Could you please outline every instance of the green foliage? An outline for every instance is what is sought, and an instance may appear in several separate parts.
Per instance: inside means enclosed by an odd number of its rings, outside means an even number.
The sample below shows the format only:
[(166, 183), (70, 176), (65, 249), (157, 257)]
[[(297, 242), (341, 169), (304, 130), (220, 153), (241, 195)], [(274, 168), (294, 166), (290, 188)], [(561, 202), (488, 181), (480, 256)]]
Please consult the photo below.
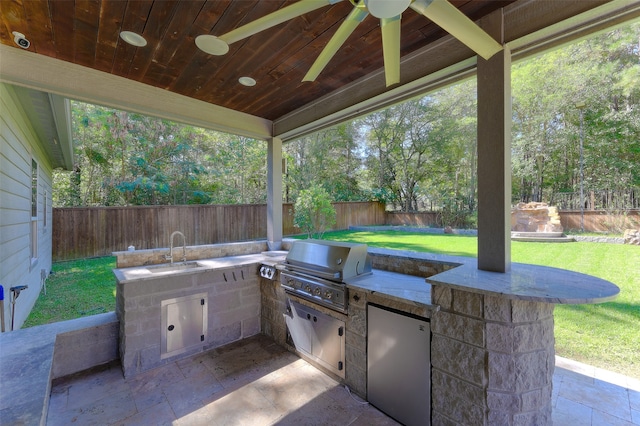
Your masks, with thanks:
[(72, 102), (72, 116), (77, 163), (72, 173), (54, 172), (54, 206), (111, 205), (136, 205), (264, 202), (266, 196), (265, 143), (179, 124), (163, 120), (77, 102)]
[(418, 100), (410, 101), (371, 115), (362, 120), (362, 125), (367, 129), (366, 138), (368, 156), (365, 161), (367, 172), (363, 175), (369, 188), (382, 188), (392, 195), (384, 198), (396, 208), (405, 211), (441, 209), (452, 199), (462, 200), (463, 204), (458, 210), (474, 210), (476, 203), (476, 152), (475, 87), (471, 80), (458, 85), (447, 88)]
[(453, 198), (444, 199), (443, 207), (438, 212), (438, 222), (443, 227), (449, 226), (456, 229), (473, 228), (477, 227), (477, 213), (464, 208), (463, 201), (459, 201)]
[(288, 143), (283, 148), (283, 156), (286, 161), (286, 170), (284, 178), (284, 201), (289, 201), (296, 198), (301, 190), (308, 188), (316, 182), (321, 182), (334, 201), (363, 201), (368, 199), (367, 191), (362, 188), (360, 184), (361, 179), (362, 159), (359, 152), (361, 147), (357, 142), (358, 134), (358, 123), (351, 122), (340, 125)]
[[(640, 35), (640, 23), (625, 26), (592, 38), (517, 64), (512, 69), (512, 85), (514, 122), (512, 158), (513, 166), (513, 188), (518, 201), (552, 201), (552, 194), (562, 192), (577, 192), (580, 184), (580, 126), (584, 127), (584, 185), (586, 191), (613, 190), (625, 190), (638, 185), (640, 173), (637, 165), (640, 161), (636, 148), (640, 137), (640, 87), (637, 83), (639, 53), (636, 45)], [(577, 107), (577, 103), (584, 103), (583, 116)]]
[(308, 238), (321, 238), (325, 231), (336, 223), (336, 213), (335, 209), (331, 203), (331, 198), (325, 189), (318, 185), (313, 185), (308, 189), (300, 192), (294, 206), (294, 225), (306, 233)]

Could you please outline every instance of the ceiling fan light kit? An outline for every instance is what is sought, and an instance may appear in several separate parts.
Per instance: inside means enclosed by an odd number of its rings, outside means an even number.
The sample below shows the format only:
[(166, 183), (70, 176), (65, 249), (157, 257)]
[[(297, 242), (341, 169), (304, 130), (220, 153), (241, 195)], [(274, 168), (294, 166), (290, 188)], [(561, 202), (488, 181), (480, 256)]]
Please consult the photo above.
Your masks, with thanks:
[(215, 36), (211, 35), (201, 35), (195, 38), (195, 43), (198, 48), (204, 52), (212, 55), (219, 56), (225, 55), (229, 50), (229, 45), (223, 40)]
[[(488, 59), (503, 49), (502, 45), (485, 32), (456, 7), (446, 0), (348, 0), (355, 6), (339, 27), (301, 81), (314, 81), (362, 21), (370, 14), (379, 19), (382, 33), (385, 80), (387, 87), (400, 83), (401, 14), (409, 7), (438, 25), (483, 58)], [(199, 35), (195, 40), (197, 47), (207, 53), (214, 55), (225, 55), (229, 50), (229, 45), (292, 19), (328, 5), (337, 3), (343, 0), (301, 0), (255, 20), (218, 37), (211, 35)]]
[(366, 6), (370, 14), (375, 17), (382, 19), (383, 18), (391, 18), (402, 14), (409, 6), (412, 0), (364, 0)]

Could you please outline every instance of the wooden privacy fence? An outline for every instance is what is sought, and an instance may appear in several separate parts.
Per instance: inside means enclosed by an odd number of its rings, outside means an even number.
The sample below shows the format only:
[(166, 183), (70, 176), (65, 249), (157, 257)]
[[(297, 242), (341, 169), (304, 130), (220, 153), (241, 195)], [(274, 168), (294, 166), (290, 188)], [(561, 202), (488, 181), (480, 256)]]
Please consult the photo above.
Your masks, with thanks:
[[(251, 240), (264, 240), (267, 236), (267, 212), (266, 205), (206, 205), (61, 208), (53, 208), (53, 243), (52, 252), (53, 260), (57, 261), (109, 255), (113, 252), (126, 250), (130, 245), (140, 250), (170, 246), (169, 238), (173, 231), (180, 231), (185, 235), (187, 245), (198, 245)], [(333, 229), (346, 229), (350, 226), (365, 225), (381, 225), (385, 223), (385, 208), (383, 204), (375, 202), (346, 202), (334, 204), (337, 215), (337, 222)], [(283, 235), (293, 235), (301, 232), (293, 226), (293, 204), (283, 204)]]
[[(614, 232), (621, 233), (626, 229), (640, 229), (640, 210), (628, 210), (620, 214), (611, 214), (605, 211), (594, 211), (588, 210), (584, 212), (583, 220), (584, 224), (584, 230), (592, 232)], [(581, 212), (577, 210), (559, 212), (561, 224), (565, 230), (574, 229), (572, 230), (580, 229), (581, 217)]]
[[(253, 205), (211, 205), (59, 208), (53, 209), (53, 260), (57, 261), (109, 255), (113, 252), (126, 250), (130, 245), (140, 249), (170, 247), (169, 237), (176, 229), (186, 235), (187, 246), (251, 240), (265, 240), (267, 233), (267, 214), (266, 205)], [(336, 209), (337, 222), (333, 229), (347, 229), (351, 226), (378, 225), (442, 226), (438, 212), (418, 212), (412, 213), (386, 212), (383, 204), (375, 202), (345, 202), (333, 204)], [(640, 226), (640, 210), (630, 210), (620, 215), (613, 215), (600, 211), (585, 211), (584, 222), (586, 231), (620, 231), (626, 228), (636, 228)], [(283, 204), (283, 235), (293, 235), (301, 232), (293, 226), (293, 204)], [(560, 211), (561, 222), (564, 229), (580, 229), (580, 211)]]
[[(584, 212), (584, 227), (585, 231), (594, 232), (611, 232), (622, 233), (626, 228), (637, 229), (640, 227), (640, 210), (627, 210), (618, 214), (614, 214), (599, 210), (594, 211), (588, 210)], [(440, 212), (386, 212), (386, 217), (385, 224), (390, 225), (412, 226), (425, 227), (443, 227)], [(565, 231), (570, 230), (576, 230), (580, 229), (581, 213), (579, 210), (561, 210), (559, 212), (561, 223)], [(455, 228), (457, 226), (454, 222), (451, 226)]]

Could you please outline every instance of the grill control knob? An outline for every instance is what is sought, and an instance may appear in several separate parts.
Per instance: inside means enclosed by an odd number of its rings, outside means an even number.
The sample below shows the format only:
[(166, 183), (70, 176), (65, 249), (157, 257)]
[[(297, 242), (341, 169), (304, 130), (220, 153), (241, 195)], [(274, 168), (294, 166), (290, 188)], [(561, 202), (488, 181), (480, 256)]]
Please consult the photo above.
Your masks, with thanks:
[(330, 298), (331, 300), (333, 295), (332, 292), (328, 291), (326, 291), (324, 295), (325, 298), (330, 300)]
[(316, 287), (314, 291), (314, 294), (318, 296), (320, 296), (321, 292), (321, 289), (318, 287)]
[(306, 291), (310, 293), (311, 291), (311, 287), (310, 285), (306, 285), (305, 288)]

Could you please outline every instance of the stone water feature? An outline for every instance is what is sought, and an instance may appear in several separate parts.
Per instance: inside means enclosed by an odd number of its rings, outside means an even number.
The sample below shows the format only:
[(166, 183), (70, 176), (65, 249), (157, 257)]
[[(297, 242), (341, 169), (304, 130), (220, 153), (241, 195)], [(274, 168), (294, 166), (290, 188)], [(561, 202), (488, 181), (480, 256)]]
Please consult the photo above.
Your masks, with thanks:
[(518, 203), (511, 213), (511, 234), (512, 240), (529, 241), (562, 242), (574, 241), (573, 239), (564, 235), (557, 208), (542, 202), (532, 202), (528, 203)]

